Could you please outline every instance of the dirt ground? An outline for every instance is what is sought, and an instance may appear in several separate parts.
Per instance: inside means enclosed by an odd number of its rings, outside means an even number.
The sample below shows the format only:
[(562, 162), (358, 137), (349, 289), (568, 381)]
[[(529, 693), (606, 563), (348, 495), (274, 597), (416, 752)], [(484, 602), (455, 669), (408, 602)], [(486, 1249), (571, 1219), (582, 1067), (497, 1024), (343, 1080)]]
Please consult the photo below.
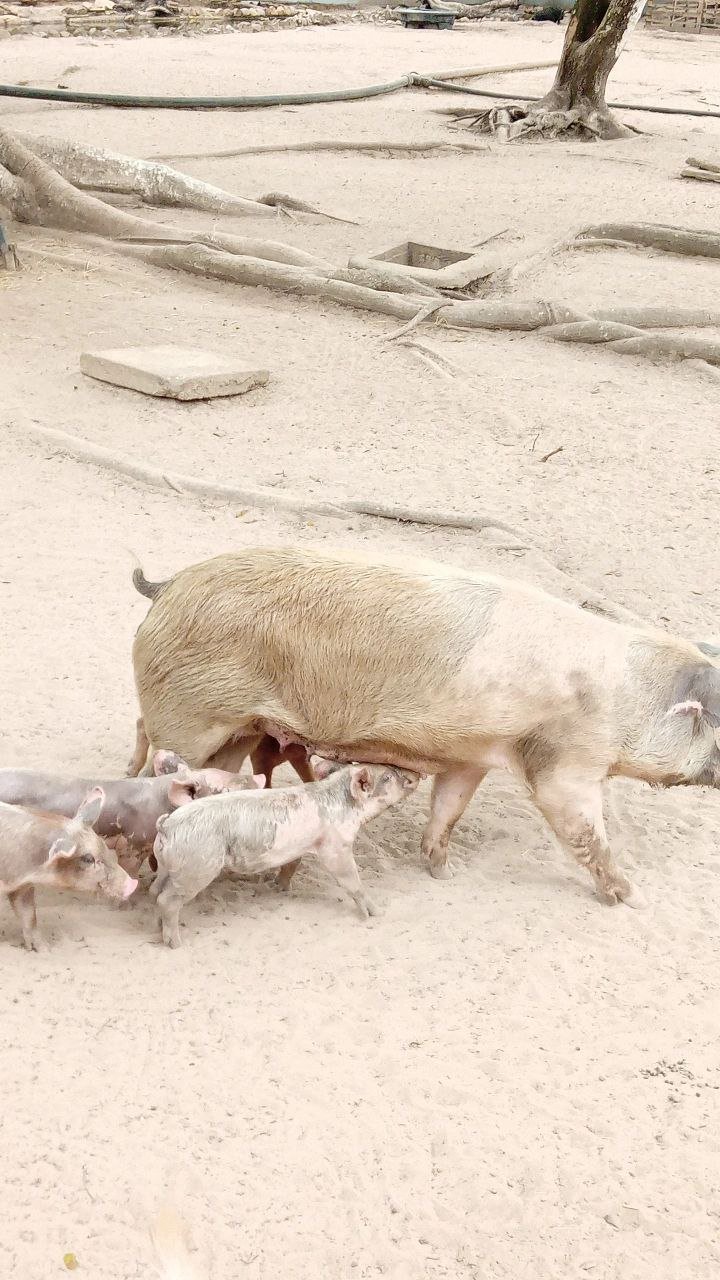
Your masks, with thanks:
[[(718, 1275), (718, 994), (720, 883), (715, 856), (718, 799), (614, 783), (610, 825), (620, 859), (651, 902), (645, 913), (603, 907), (554, 845), (518, 786), (493, 773), (456, 831), (453, 882), (432, 881), (418, 852), (428, 787), (359, 840), (360, 873), (385, 913), (368, 929), (320, 872), (303, 867), (287, 900), (266, 885), (221, 881), (188, 910), (181, 952), (156, 946), (154, 916), (143, 895), (129, 912), (47, 894), (40, 905), (49, 954), (24, 954), (10, 910), (2, 909), (3, 1275), (52, 1280), (69, 1250), (92, 1280), (144, 1280), (157, 1274), (147, 1228), (160, 1200), (168, 1195), (188, 1223), (202, 1280), (316, 1280), (321, 1277), (451, 1280), (665, 1280)], [(129, 584), (134, 552), (152, 578), (231, 547), (286, 542), (404, 550), (520, 575), (561, 591), (549, 564), (682, 635), (713, 636), (717, 628), (718, 386), (691, 365), (655, 364), (531, 336), (427, 330), (422, 338), (454, 365), (446, 378), (386, 338), (397, 322), (326, 305), (162, 273), (66, 236), (15, 229), (26, 270), (0, 279), (3, 350), (0, 415), (3, 428), (0, 763), (113, 776), (125, 769), (135, 714), (129, 647), (146, 606)], [(607, 145), (556, 144), (408, 158), (387, 151), (213, 157), (235, 147), (306, 140), (417, 141), (450, 136), (435, 108), (457, 100), (415, 92), (358, 103), (239, 113), (118, 112), (3, 100), (3, 121), (31, 133), (81, 139), (144, 156), (189, 155), (184, 170), (247, 196), (281, 189), (359, 222), (357, 226), (313, 218), (224, 221), (226, 228), (283, 239), (340, 262), (411, 238), (463, 249), (501, 231), (506, 245), (616, 217), (717, 229), (719, 187), (677, 180), (686, 155), (720, 156), (720, 121), (636, 115), (643, 137)], [(23, 38), (2, 42), (3, 80), (116, 91), (221, 94), (359, 85), (415, 71), (553, 59), (563, 34), (551, 25), (495, 24), (438, 33), (358, 26), (264, 34), (106, 41)], [(307, 519), (201, 502), (134, 484), (31, 442), (26, 428), (49, 425), (161, 468), (242, 485), (267, 485), (322, 498), (377, 497), (439, 509), (498, 515), (524, 531), (543, 555), (514, 550), (512, 539), (392, 525), (364, 518)], [(96, 383), (78, 373), (82, 349), (173, 341), (229, 353), (272, 371), (270, 384), (242, 398), (179, 406)], [(517, 285), (518, 296), (596, 305), (628, 301), (717, 304), (720, 263), (606, 251), (563, 253)], [(635, 33), (610, 82), (614, 100), (720, 109), (719, 41)], [(496, 76), (491, 85), (542, 93), (551, 71)], [(53, 252), (80, 256), (81, 268), (57, 265)], [(206, 226), (202, 215), (172, 215), (172, 222)]]

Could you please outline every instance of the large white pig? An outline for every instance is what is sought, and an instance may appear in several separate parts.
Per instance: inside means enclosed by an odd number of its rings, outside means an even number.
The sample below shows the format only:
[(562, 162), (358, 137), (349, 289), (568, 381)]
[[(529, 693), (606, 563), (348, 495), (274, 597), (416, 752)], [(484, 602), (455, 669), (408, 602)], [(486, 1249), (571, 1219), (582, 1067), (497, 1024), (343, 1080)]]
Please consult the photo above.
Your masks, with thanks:
[(521, 582), (425, 562), (370, 562), (348, 554), (292, 549), (250, 549), (192, 566), (156, 589), (154, 602), (135, 639), (134, 668), (142, 715), (152, 747), (174, 750), (197, 768), (210, 761), (235, 766), (267, 734), (334, 759), (390, 764), (436, 775), (423, 845), (434, 876), (448, 876), (447, 851), (451, 830), (489, 769), (506, 769), (526, 782), (533, 799), (563, 845), (589, 871), (603, 899), (639, 905), (641, 898), (613, 862), (602, 818), (603, 784), (610, 775), (624, 775), (660, 785), (720, 785), (720, 756), (713, 731), (720, 720), (720, 669), (696, 645), (656, 630), (631, 627), (594, 615)]

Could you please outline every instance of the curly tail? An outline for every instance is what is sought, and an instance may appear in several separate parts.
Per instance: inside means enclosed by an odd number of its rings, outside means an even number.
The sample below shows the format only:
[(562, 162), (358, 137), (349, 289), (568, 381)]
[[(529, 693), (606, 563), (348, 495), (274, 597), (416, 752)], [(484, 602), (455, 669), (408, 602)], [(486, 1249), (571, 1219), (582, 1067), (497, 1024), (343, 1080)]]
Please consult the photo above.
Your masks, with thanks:
[(165, 588), (168, 584), (169, 580), (162, 582), (150, 582), (145, 577), (142, 569), (139, 565), (134, 570), (132, 576), (133, 585), (140, 594), (154, 601)]

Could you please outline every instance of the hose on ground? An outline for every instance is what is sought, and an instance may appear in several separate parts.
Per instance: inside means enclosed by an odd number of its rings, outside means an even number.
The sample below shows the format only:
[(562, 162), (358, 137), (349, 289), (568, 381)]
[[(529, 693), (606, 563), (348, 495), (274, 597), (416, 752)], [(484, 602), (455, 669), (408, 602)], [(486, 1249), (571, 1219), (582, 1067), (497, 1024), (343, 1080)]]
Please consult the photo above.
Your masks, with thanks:
[[(540, 97), (513, 93), (509, 91), (501, 92), (472, 88), (457, 84), (448, 81), (416, 76), (412, 82), (419, 87), (428, 87), (506, 101), (531, 102), (541, 101)], [(720, 111), (706, 111), (683, 108), (612, 102), (607, 104), (610, 109), (652, 113), (658, 114), (697, 117), (720, 118)]]
[[(301, 93), (252, 95), (221, 97), (175, 97), (119, 94), (36, 88), (30, 86), (0, 84), (0, 97), (6, 97), (123, 108), (177, 109), (188, 110), (256, 108), (318, 104), (358, 100), (390, 94), (409, 87), (437, 88), (469, 95), (506, 101), (537, 102), (541, 98), (505, 91), (493, 91), (466, 87), (445, 78), (447, 72), (431, 77), (411, 72), (393, 81), (359, 88)], [(645, 104), (609, 103), (610, 109), (702, 118), (720, 118), (720, 111), (704, 111), (678, 107), (663, 107)], [(500, 74), (504, 68), (469, 69), (466, 75)], [(551, 66), (555, 63), (542, 63), (506, 69), (517, 70)]]

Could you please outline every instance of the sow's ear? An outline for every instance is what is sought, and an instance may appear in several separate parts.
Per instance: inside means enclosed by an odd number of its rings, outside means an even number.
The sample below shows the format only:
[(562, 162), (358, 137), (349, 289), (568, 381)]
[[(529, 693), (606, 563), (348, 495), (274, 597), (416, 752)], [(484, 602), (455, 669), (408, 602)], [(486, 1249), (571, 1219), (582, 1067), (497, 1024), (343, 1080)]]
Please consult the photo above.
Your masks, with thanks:
[(703, 653), (712, 658), (720, 658), (720, 646), (704, 641), (696, 641), (696, 647)]
[(84, 826), (91, 827), (96, 823), (100, 815), (105, 799), (105, 794), (101, 787), (94, 787), (87, 795), (78, 809), (75, 815), (75, 821), (82, 823)]
[(679, 715), (692, 717), (698, 722), (704, 722), (714, 729), (720, 728), (720, 670), (709, 665), (698, 665), (682, 683), (681, 695), (665, 714), (669, 717)]

